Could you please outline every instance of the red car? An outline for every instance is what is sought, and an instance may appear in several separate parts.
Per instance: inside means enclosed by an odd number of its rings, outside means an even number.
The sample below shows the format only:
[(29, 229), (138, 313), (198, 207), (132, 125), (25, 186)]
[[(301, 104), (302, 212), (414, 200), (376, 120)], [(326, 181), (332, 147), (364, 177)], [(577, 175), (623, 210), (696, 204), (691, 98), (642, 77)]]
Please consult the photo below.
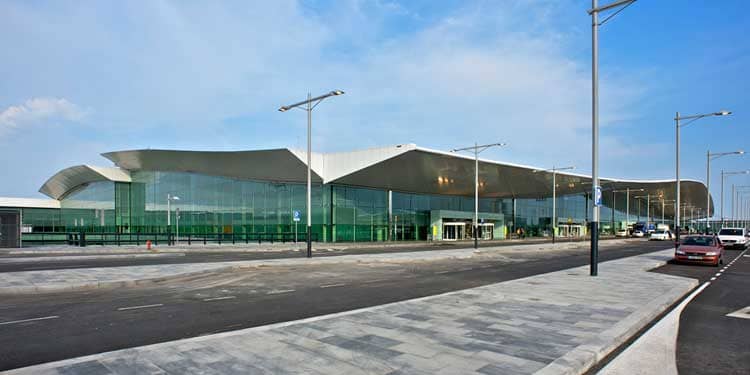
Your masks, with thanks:
[(675, 261), (680, 262), (706, 264), (717, 266), (723, 263), (724, 249), (717, 237), (705, 235), (691, 235), (685, 237), (678, 248), (675, 252)]

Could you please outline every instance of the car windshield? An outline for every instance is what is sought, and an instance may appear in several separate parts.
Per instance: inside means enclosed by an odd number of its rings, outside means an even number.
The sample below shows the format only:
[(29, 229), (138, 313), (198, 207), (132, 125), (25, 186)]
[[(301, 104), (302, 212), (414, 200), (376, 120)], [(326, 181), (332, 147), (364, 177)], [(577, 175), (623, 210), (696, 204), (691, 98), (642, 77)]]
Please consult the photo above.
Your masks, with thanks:
[(712, 246), (713, 244), (713, 238), (709, 237), (700, 237), (694, 236), (692, 237), (687, 237), (683, 240), (682, 244), (684, 245), (703, 246)]
[(721, 232), (720, 230), (719, 235), (735, 236), (739, 236), (743, 235), (742, 230), (743, 229), (721, 229)]

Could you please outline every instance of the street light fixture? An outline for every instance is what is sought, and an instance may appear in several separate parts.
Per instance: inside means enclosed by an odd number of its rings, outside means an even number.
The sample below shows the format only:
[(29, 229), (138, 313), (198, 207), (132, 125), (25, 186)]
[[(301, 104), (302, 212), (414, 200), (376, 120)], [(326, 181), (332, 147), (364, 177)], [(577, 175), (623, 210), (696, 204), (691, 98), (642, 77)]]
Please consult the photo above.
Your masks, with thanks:
[[(167, 221), (168, 237), (171, 230), (171, 201), (178, 201), (181, 199), (177, 196), (167, 193)], [(179, 214), (176, 217), (176, 233), (177, 243), (179, 240)], [(171, 243), (171, 240), (168, 239), (168, 243)]]
[[(679, 112), (676, 112), (675, 121), (676, 149), (676, 170), (675, 168), (676, 176), (675, 182), (676, 190), (675, 198), (678, 203), (678, 207), (681, 201), (680, 190), (681, 186), (680, 177), (680, 128), (688, 125), (700, 119), (708, 117), (719, 116), (727, 116), (731, 114), (731, 111), (723, 110), (722, 111), (703, 114), (699, 115), (681, 116)], [(679, 247), (680, 235), (680, 214), (678, 208), (674, 218), (676, 231), (675, 244), (675, 248)], [(680, 124), (680, 120), (690, 120), (682, 124)]]
[[(600, 7), (598, 5), (598, 0), (592, 0), (592, 7), (588, 12), (592, 18), (592, 195), (593, 199), (591, 229), (590, 276), (597, 276), (598, 272), (598, 242), (601, 199), (601, 187), (599, 183), (599, 115), (598, 92), (598, 28), (632, 4), (637, 0), (619, 0)], [(600, 23), (598, 18), (600, 12), (620, 8), (601, 22)]]
[(343, 95), (345, 91), (339, 90), (334, 90), (330, 92), (313, 98), (309, 92), (307, 99), (303, 101), (289, 105), (280, 107), (277, 111), (285, 112), (291, 109), (296, 108), (307, 111), (307, 187), (306, 191), (307, 225), (306, 237), (307, 247), (307, 258), (312, 258), (311, 233), (311, 213), (312, 209), (311, 204), (311, 137), (312, 115), (313, 109), (325, 99), (329, 97)]
[(479, 189), (478, 168), (478, 155), (482, 152), (489, 148), (494, 147), (503, 147), (507, 145), (506, 143), (497, 143), (482, 145), (477, 145), (476, 142), (474, 146), (473, 146), (450, 150), (450, 152), (473, 151), (475, 160), (475, 208), (473, 224), (474, 244), (474, 248), (477, 249), (478, 247), (478, 210), (479, 200), (478, 193)]
[(552, 190), (553, 194), (552, 199), (553, 206), (552, 207), (552, 243), (555, 244), (557, 228), (556, 203), (556, 174), (560, 171), (571, 170), (575, 169), (575, 166), (561, 167), (554, 167), (544, 170), (533, 170), (533, 173), (544, 172), (552, 172), (552, 184), (553, 188)]
[(709, 226), (710, 228), (710, 223), (709, 219), (710, 213), (710, 162), (721, 157), (731, 155), (744, 155), (744, 151), (740, 150), (732, 152), (724, 152), (712, 153), (708, 149), (707, 154), (706, 185), (707, 189), (706, 206), (706, 214), (707, 212), (706, 221), (706, 231)]
[(733, 184), (732, 186), (733, 190), (731, 207), (732, 205), (732, 216), (733, 226), (738, 226), (738, 219), (740, 212), (740, 199), (742, 194), (748, 193), (747, 189), (750, 189), (750, 185), (744, 185), (736, 186)]
[(720, 193), (721, 199), (721, 210), (720, 208), (721, 216), (721, 224), (723, 228), (723, 226), (725, 221), (724, 218), (724, 181), (727, 175), (728, 176), (734, 175), (749, 174), (750, 170), (741, 171), (725, 172), (723, 169), (721, 172), (721, 195)]
[(624, 192), (626, 193), (626, 230), (629, 225), (629, 221), (630, 217), (629, 218), (630, 208), (629, 202), (630, 196), (630, 191), (635, 191), (642, 192), (646, 190), (642, 188), (638, 189), (633, 189), (627, 188), (623, 190), (612, 190), (613, 198), (612, 217), (613, 215), (613, 227), (614, 225), (615, 199), (615, 193)]
[(651, 218), (650, 213), (650, 197), (652, 196), (656, 197), (660, 197), (660, 195), (654, 194), (646, 194), (648, 195), (637, 196), (633, 198), (638, 199), (640, 199), (638, 200), (645, 198), (647, 201), (647, 207), (646, 228), (646, 233), (648, 233), (649, 226)]

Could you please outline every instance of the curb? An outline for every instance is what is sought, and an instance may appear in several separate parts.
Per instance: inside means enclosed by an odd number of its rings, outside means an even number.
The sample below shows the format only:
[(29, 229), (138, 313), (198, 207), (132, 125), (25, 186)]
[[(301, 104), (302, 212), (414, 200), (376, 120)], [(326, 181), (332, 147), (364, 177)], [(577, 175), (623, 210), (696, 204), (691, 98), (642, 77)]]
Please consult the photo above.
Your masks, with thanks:
[[(676, 287), (644, 305), (648, 306), (635, 311), (609, 329), (603, 332), (591, 341), (577, 347), (535, 373), (535, 375), (578, 374), (585, 374), (634, 337), (655, 320), (659, 318), (695, 289), (700, 284), (698, 280), (685, 277), (683, 278), (690, 281), (689, 285)], [(665, 260), (659, 265), (650, 269), (666, 264)]]

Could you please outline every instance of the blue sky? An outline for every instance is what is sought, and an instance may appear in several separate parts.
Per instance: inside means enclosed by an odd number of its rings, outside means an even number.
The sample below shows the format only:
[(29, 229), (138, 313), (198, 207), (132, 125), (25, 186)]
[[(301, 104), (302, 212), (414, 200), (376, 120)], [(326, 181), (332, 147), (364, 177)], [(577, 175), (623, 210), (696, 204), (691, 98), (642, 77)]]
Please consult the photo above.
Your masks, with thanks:
[[(112, 150), (146, 148), (221, 150), (305, 147), (305, 113), (279, 113), (275, 109), (305, 96), (340, 88), (348, 93), (319, 105), (314, 114), (314, 149), (321, 151), (337, 151), (410, 142), (445, 150), (477, 142), (504, 141), (511, 146), (487, 152), (487, 158), (540, 166), (575, 164), (582, 173), (590, 172), (590, 33), (589, 2), (569, 0), (445, 1), (370, 1), (176, 2), (164, 1), (88, 2), (1, 1), (0, 110), (0, 196), (38, 197), (37, 188), (57, 170), (76, 164), (110, 165), (98, 154)], [(601, 175), (626, 178), (674, 178), (674, 112), (690, 114), (730, 109), (733, 116), (701, 120), (683, 129), (683, 177), (704, 180), (706, 151), (750, 150), (746, 136), (750, 111), (746, 93), (750, 63), (750, 5), (747, 1), (673, 0), (641, 0), (602, 27), (600, 35)], [(719, 169), (737, 170), (750, 168), (749, 157), (722, 158), (713, 163), (712, 193), (718, 198)], [(735, 177), (727, 184), (749, 185), (750, 177)]]

